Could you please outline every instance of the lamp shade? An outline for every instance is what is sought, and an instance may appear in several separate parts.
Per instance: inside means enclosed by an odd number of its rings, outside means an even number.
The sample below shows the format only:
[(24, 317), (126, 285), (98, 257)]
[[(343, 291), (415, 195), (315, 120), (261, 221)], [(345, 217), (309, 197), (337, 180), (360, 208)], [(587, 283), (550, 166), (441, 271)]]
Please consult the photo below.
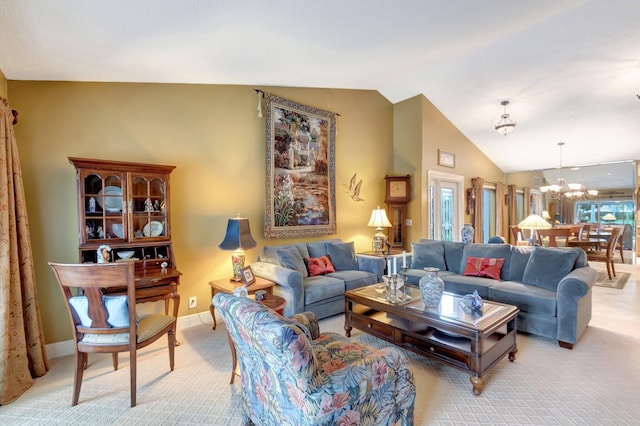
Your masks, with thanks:
[(386, 214), (386, 211), (378, 206), (373, 210), (369, 221), (367, 226), (379, 228), (386, 227), (393, 227), (389, 220)]
[(602, 220), (609, 221), (611, 221), (616, 220), (616, 216), (611, 213), (606, 213), (602, 218)]
[(239, 217), (235, 218), (229, 218), (226, 233), (223, 241), (219, 244), (219, 248), (223, 250), (232, 250), (230, 251), (241, 249), (241, 250), (253, 248), (257, 245), (251, 234), (249, 222), (248, 218), (242, 218)]
[(536, 214), (531, 214), (518, 224), (518, 227), (522, 229), (536, 230), (539, 229), (548, 229), (553, 226), (549, 223), (542, 217)]

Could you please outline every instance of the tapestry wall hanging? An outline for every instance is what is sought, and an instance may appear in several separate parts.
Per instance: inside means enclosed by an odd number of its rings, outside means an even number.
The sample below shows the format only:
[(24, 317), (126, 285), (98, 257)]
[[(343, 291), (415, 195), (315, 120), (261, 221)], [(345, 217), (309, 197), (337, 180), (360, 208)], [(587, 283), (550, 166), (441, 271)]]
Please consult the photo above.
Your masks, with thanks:
[(335, 113), (309, 107), (264, 92), (266, 110), (265, 131), (266, 153), (266, 181), (265, 238), (292, 238), (319, 235), (336, 234), (335, 171)]

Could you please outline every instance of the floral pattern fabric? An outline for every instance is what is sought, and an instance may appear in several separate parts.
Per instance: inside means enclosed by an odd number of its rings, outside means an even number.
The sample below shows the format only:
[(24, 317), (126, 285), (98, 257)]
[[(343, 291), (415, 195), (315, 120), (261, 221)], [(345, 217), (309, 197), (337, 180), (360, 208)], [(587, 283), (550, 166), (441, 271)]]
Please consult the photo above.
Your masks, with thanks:
[(398, 348), (391, 347), (377, 350), (335, 333), (318, 333), (314, 315), (306, 316), (307, 326), (282, 316), (250, 299), (219, 293), (212, 299), (223, 318), (235, 347), (240, 366), (245, 424), (272, 425), (391, 425), (401, 419), (403, 425), (412, 425), (415, 396), (415, 386), (407, 358)]

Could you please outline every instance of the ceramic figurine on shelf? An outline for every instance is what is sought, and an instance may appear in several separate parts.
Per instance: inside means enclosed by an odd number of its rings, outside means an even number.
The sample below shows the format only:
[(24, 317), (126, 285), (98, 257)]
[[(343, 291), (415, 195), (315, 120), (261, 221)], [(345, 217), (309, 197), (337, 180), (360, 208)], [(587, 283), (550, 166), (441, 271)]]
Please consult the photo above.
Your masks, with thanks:
[(104, 238), (104, 234), (102, 226), (98, 226), (96, 230), (96, 234), (97, 238), (101, 239)]
[(97, 263), (109, 263), (111, 249), (109, 245), (103, 244), (98, 247), (97, 252)]

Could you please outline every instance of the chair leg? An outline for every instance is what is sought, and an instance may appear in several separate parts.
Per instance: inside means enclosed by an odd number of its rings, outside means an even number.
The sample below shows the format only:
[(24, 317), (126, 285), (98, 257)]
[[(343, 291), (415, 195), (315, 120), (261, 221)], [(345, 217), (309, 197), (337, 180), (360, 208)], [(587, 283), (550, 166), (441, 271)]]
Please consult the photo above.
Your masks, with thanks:
[(83, 373), (85, 366), (87, 362), (87, 353), (83, 352), (75, 351), (75, 364), (73, 393), (72, 402), (72, 406), (76, 406), (78, 404), (80, 391), (83, 377)]
[(134, 345), (134, 347), (130, 349), (130, 385), (131, 403), (131, 407), (135, 407), (136, 405), (137, 368), (137, 349)]
[(606, 265), (608, 277), (609, 281), (610, 280), (612, 279), (612, 275), (611, 268), (612, 262), (609, 260), (606, 261)]
[(116, 352), (112, 353), (112, 361), (114, 370), (115, 372), (118, 368), (118, 354), (119, 353)]
[(614, 261), (612, 258), (611, 263), (611, 268), (613, 277), (617, 277), (616, 276), (615, 268)]
[(623, 246), (621, 244), (620, 246), (620, 254), (622, 263), (624, 264)]
[(168, 341), (169, 360), (170, 364), (170, 370), (174, 372), (174, 351), (176, 343), (175, 332), (175, 330), (172, 330), (167, 333)]

